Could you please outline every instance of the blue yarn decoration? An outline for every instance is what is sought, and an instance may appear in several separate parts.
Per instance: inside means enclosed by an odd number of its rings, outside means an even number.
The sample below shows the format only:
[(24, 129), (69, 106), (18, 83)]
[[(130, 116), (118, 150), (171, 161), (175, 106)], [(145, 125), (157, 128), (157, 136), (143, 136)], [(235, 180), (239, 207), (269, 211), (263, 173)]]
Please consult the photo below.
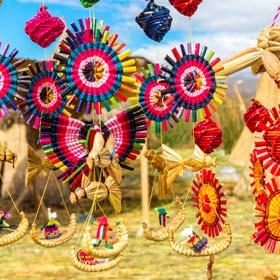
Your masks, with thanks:
[(150, 0), (146, 7), (135, 19), (137, 23), (144, 31), (147, 36), (151, 39), (158, 42), (161, 42), (164, 37), (170, 29), (171, 28), (172, 18), (170, 15), (170, 10), (164, 6), (160, 6), (154, 3), (154, 0)]

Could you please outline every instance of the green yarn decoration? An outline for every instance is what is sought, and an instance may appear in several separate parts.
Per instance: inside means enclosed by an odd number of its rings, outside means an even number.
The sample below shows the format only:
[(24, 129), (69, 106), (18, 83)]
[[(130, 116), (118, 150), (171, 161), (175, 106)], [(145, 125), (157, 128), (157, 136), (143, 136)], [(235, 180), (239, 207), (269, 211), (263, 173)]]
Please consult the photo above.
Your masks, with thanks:
[(80, 0), (81, 4), (86, 8), (89, 8), (93, 6), (98, 2), (100, 1), (98, 0)]

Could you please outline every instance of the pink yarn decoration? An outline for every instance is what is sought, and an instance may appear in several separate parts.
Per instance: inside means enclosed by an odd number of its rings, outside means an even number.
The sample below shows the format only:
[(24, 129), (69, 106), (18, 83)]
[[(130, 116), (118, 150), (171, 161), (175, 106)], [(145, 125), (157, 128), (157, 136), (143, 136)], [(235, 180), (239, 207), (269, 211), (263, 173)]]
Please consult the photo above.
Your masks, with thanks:
[(42, 5), (38, 13), (30, 20), (26, 22), (25, 31), (32, 41), (44, 48), (48, 47), (51, 44), (62, 34), (65, 28), (65, 24), (60, 18), (52, 16), (47, 10), (46, 6)]

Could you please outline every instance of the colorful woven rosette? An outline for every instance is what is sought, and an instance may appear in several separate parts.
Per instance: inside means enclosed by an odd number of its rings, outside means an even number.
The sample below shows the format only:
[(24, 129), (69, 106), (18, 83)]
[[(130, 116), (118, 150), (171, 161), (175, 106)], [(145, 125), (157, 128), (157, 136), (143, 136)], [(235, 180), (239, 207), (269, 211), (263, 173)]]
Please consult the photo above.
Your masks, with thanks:
[(19, 106), (23, 112), (23, 115), (27, 121), (28, 124), (33, 125), (34, 129), (38, 129), (40, 125), (40, 121), (43, 113), (55, 114), (57, 115), (62, 113), (70, 116), (70, 114), (66, 108), (67, 99), (61, 95), (64, 89), (64, 85), (60, 83), (60, 78), (56, 72), (57, 65), (54, 60), (50, 60), (46, 61), (37, 62), (28, 66), (29, 71), (28, 72), (31, 79), (31, 83), (26, 85), (27, 93), (25, 96), (25, 100)]
[(267, 251), (272, 252), (280, 253), (280, 222), (279, 218), (280, 208), (280, 190), (279, 183), (276, 178), (272, 178), (265, 186), (265, 194), (262, 200), (258, 201), (255, 208), (256, 212), (255, 216), (260, 219), (259, 221), (254, 224), (255, 228), (255, 231), (252, 237), (256, 243), (264, 247)]
[(195, 207), (197, 207), (198, 213), (197, 211), (198, 222), (201, 226), (201, 230), (210, 237), (215, 237), (219, 235), (222, 230), (222, 226), (225, 222), (224, 218), (227, 216), (226, 201), (223, 197), (225, 193), (221, 192), (222, 186), (217, 179), (215, 174), (210, 170), (202, 169), (197, 175), (193, 182), (193, 186), (192, 188), (194, 195), (192, 198)]
[(272, 175), (276, 176), (280, 176), (280, 121), (279, 123), (280, 117), (280, 110), (275, 107), (271, 109), (271, 115), (270, 122), (263, 122), (260, 120), (258, 125), (259, 129), (254, 133), (256, 138), (255, 143), (255, 147), (256, 155), (258, 159), (264, 168), (269, 171)]
[(147, 123), (154, 122), (155, 126), (157, 132), (161, 131), (161, 128), (166, 131), (168, 127), (168, 122), (172, 127), (171, 119), (177, 121), (176, 117), (175, 119), (173, 108), (174, 99), (172, 95), (165, 92), (169, 89), (169, 85), (167, 82), (160, 80), (161, 73), (159, 64), (151, 65), (153, 64), (148, 64), (147, 68), (142, 68), (140, 73), (136, 73), (135, 76), (140, 84), (139, 93), (139, 98), (138, 100), (142, 108), (147, 119)]
[[(86, 162), (89, 151), (87, 148), (91, 137), (87, 137), (89, 132), (95, 129), (96, 125), (92, 124), (87, 124), (81, 121), (61, 115), (58, 116), (46, 114), (42, 117), (40, 136), (40, 143), (48, 159), (55, 167), (60, 169), (63, 173), (58, 178), (69, 184), (69, 189), (74, 190), (80, 186), (83, 173), (88, 173), (88, 168)], [(135, 160), (139, 154), (143, 144), (147, 135), (147, 128), (142, 110), (139, 106), (122, 112), (107, 121), (102, 129), (106, 137), (112, 134), (114, 138), (115, 146), (114, 150), (118, 157), (121, 166), (131, 169), (131, 161)]]
[[(66, 73), (66, 86), (63, 95), (73, 94), (68, 102), (76, 105), (77, 112), (81, 112), (84, 106), (88, 114), (94, 109), (97, 114), (101, 114), (101, 106), (105, 107), (107, 111), (111, 111), (111, 105), (118, 106), (117, 100), (126, 101), (127, 97), (126, 94), (133, 93), (136, 80), (132, 75), (136, 72), (135, 60), (129, 57), (132, 51), (128, 50), (122, 51), (126, 44), (117, 42), (118, 35), (109, 33), (109, 26), (104, 27), (102, 21), (98, 22), (94, 19), (87, 18), (84, 20), (80, 19), (78, 27), (74, 22), (72, 26), (74, 33), (70, 30), (66, 30), (67, 36), (59, 45), (59, 52), (54, 55), (54, 58), (60, 61), (61, 71)], [(73, 102), (76, 98), (78, 102)]]
[(29, 79), (30, 78), (21, 76), (22, 71), (18, 68), (24, 61), (24, 59), (13, 62), (13, 60), (16, 56), (18, 52), (16, 49), (12, 50), (9, 54), (9, 45), (7, 44), (3, 49), (0, 55), (0, 119), (5, 115), (9, 115), (9, 108), (15, 110), (19, 109), (15, 101), (16, 98), (22, 98), (18, 93), (25, 93), (25, 89), (20, 86), (21, 83), (28, 83)]
[(227, 85), (222, 82), (226, 78), (218, 73), (223, 69), (216, 65), (220, 60), (219, 58), (213, 59), (214, 53), (205, 46), (201, 47), (199, 43), (195, 44), (194, 51), (191, 43), (187, 44), (187, 51), (182, 43), (180, 46), (180, 52), (176, 47), (172, 49), (172, 51), (174, 58), (168, 55), (165, 58), (170, 67), (163, 66), (162, 71), (166, 73), (166, 78), (170, 84), (170, 93), (174, 96), (175, 100), (174, 105), (179, 108), (178, 117), (182, 116), (184, 110), (186, 111), (185, 116), (185, 121), (189, 121), (192, 116), (192, 122), (196, 122), (199, 117), (199, 121), (211, 115), (209, 108), (210, 106), (214, 111), (217, 109), (216, 104), (222, 104), (222, 99), (225, 95), (225, 89), (227, 89)]

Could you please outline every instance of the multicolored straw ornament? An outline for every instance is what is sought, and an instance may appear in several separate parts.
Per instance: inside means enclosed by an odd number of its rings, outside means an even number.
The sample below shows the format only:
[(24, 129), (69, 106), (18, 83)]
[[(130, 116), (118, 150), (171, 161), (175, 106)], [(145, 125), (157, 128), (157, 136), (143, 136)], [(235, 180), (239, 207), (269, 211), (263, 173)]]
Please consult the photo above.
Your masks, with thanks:
[[(168, 122), (171, 127), (173, 127), (172, 119), (178, 123), (178, 119), (174, 116), (173, 108), (174, 108), (173, 104), (174, 100), (173, 96), (171, 94), (165, 93), (169, 88), (169, 84), (161, 79), (160, 64), (148, 64), (146, 68), (142, 68), (140, 73), (136, 73), (135, 76), (139, 83), (139, 95), (136, 99), (140, 104), (142, 108), (147, 119), (147, 124), (149, 125), (151, 121), (155, 123), (156, 132), (160, 132), (162, 127), (165, 132), (168, 128)], [(136, 98), (132, 98), (130, 100), (134, 99)]]
[(226, 201), (223, 197), (225, 193), (221, 192), (222, 186), (217, 179), (215, 174), (211, 170), (203, 169), (198, 173), (196, 177), (193, 181), (193, 186), (192, 188), (194, 195), (192, 199), (198, 211), (197, 215), (198, 219), (198, 224), (201, 224), (201, 230), (210, 237), (215, 237), (219, 235), (222, 231), (222, 227), (221, 225), (225, 223), (224, 219), (227, 215), (227, 210), (225, 207)]
[[(21, 84), (29, 84), (30, 82), (29, 77), (22, 75), (23, 70), (19, 67), (24, 63), (25, 59), (15, 60), (16, 55), (18, 54), (18, 49), (13, 49), (9, 54), (9, 43), (3, 49), (0, 55), (0, 119), (5, 115), (10, 115), (9, 108), (10, 108), (16, 111), (18, 107), (16, 103), (16, 99), (22, 99), (21, 94), (26, 94), (26, 89)], [(0, 44), (1, 47), (1, 41)]]
[(279, 216), (280, 208), (280, 189), (279, 184), (276, 180), (276, 178), (272, 178), (271, 181), (266, 183), (265, 187), (265, 191), (262, 200), (257, 200), (257, 203), (255, 207), (256, 212), (255, 216), (261, 219), (254, 224), (255, 227), (255, 231), (252, 236), (254, 242), (264, 247), (268, 251), (272, 253), (280, 253), (280, 234), (279, 230), (280, 224)]
[(26, 22), (25, 31), (28, 36), (29, 36), (31, 40), (43, 48), (46, 48), (52, 44), (63, 32), (65, 28), (65, 24), (60, 18), (52, 16), (47, 10), (47, 7), (43, 4), (37, 14), (30, 20)]
[(186, 50), (183, 44), (180, 45), (181, 53), (176, 47), (172, 49), (175, 60), (168, 55), (164, 58), (171, 67), (162, 66), (161, 70), (166, 73), (164, 77), (170, 83), (170, 87), (169, 91), (175, 98), (174, 106), (180, 108), (177, 116), (179, 119), (182, 115), (184, 110), (186, 110), (185, 119), (187, 123), (192, 115), (192, 122), (197, 122), (197, 114), (200, 121), (207, 117), (212, 116), (208, 107), (209, 106), (215, 111), (217, 110), (215, 103), (219, 104), (223, 103), (221, 98), (225, 96), (225, 89), (227, 89), (227, 85), (221, 82), (217, 82), (218, 80), (222, 81), (226, 78), (217, 74), (223, 69), (220, 67), (215, 65), (221, 60), (218, 58), (212, 60), (214, 53), (213, 51), (206, 51), (209, 49), (205, 46), (201, 47), (199, 43), (196, 43), (193, 51), (192, 44), (188, 43), (186, 52)]
[(27, 121), (28, 124), (33, 126), (35, 129), (39, 129), (41, 117), (43, 113), (56, 114), (62, 113), (70, 116), (71, 114), (67, 111), (66, 107), (67, 99), (61, 95), (64, 89), (64, 85), (60, 83), (60, 78), (56, 72), (57, 65), (54, 60), (45, 61), (37, 62), (28, 66), (28, 74), (31, 78), (31, 83), (26, 86), (28, 92), (25, 96), (25, 100), (19, 106), (23, 112), (23, 115)]
[(144, 31), (147, 36), (151, 39), (158, 42), (161, 42), (164, 37), (170, 29), (171, 27), (172, 22), (172, 18), (170, 14), (170, 10), (164, 6), (160, 6), (154, 3), (154, 0), (150, 0), (146, 7), (135, 19), (137, 23)]
[(71, 23), (74, 33), (68, 29), (66, 30), (67, 36), (59, 45), (59, 52), (54, 55), (54, 58), (60, 61), (61, 67), (61, 72), (65, 72), (67, 85), (64, 91), (63, 95), (72, 94), (68, 104), (72, 103), (76, 99), (78, 99), (77, 106), (77, 112), (81, 112), (84, 106), (88, 114), (94, 109), (96, 114), (101, 114), (101, 106), (103, 105), (107, 111), (111, 111), (111, 105), (118, 106), (117, 99), (123, 101), (127, 101), (126, 94), (135, 93), (133, 87), (136, 82), (136, 78), (130, 76), (137, 71), (135, 64), (135, 59), (128, 57), (132, 54), (130, 50), (122, 51), (126, 43), (117, 44), (118, 34), (109, 34), (110, 26), (103, 27), (103, 21), (99, 22), (95, 19), (86, 18), (85, 20), (79, 19), (79, 28), (75, 23)]
[[(63, 173), (58, 178), (64, 180), (64, 183), (68, 183), (71, 190), (74, 190), (81, 185), (82, 175), (88, 172), (88, 167), (86, 162), (89, 151), (86, 147), (91, 147), (94, 143), (89, 143), (94, 137), (92, 130), (99, 130), (98, 126), (91, 124), (87, 124), (81, 121), (61, 115), (58, 116), (54, 115), (44, 114), (41, 122), (40, 143), (48, 159), (55, 167), (60, 169)], [(134, 169), (128, 165), (139, 155), (147, 135), (147, 128), (145, 122), (145, 117), (140, 107), (138, 106), (120, 113), (107, 121), (102, 129), (106, 137), (113, 134), (115, 146), (114, 151), (118, 156), (120, 164), (123, 168)], [(87, 137), (90, 133), (91, 137)]]

